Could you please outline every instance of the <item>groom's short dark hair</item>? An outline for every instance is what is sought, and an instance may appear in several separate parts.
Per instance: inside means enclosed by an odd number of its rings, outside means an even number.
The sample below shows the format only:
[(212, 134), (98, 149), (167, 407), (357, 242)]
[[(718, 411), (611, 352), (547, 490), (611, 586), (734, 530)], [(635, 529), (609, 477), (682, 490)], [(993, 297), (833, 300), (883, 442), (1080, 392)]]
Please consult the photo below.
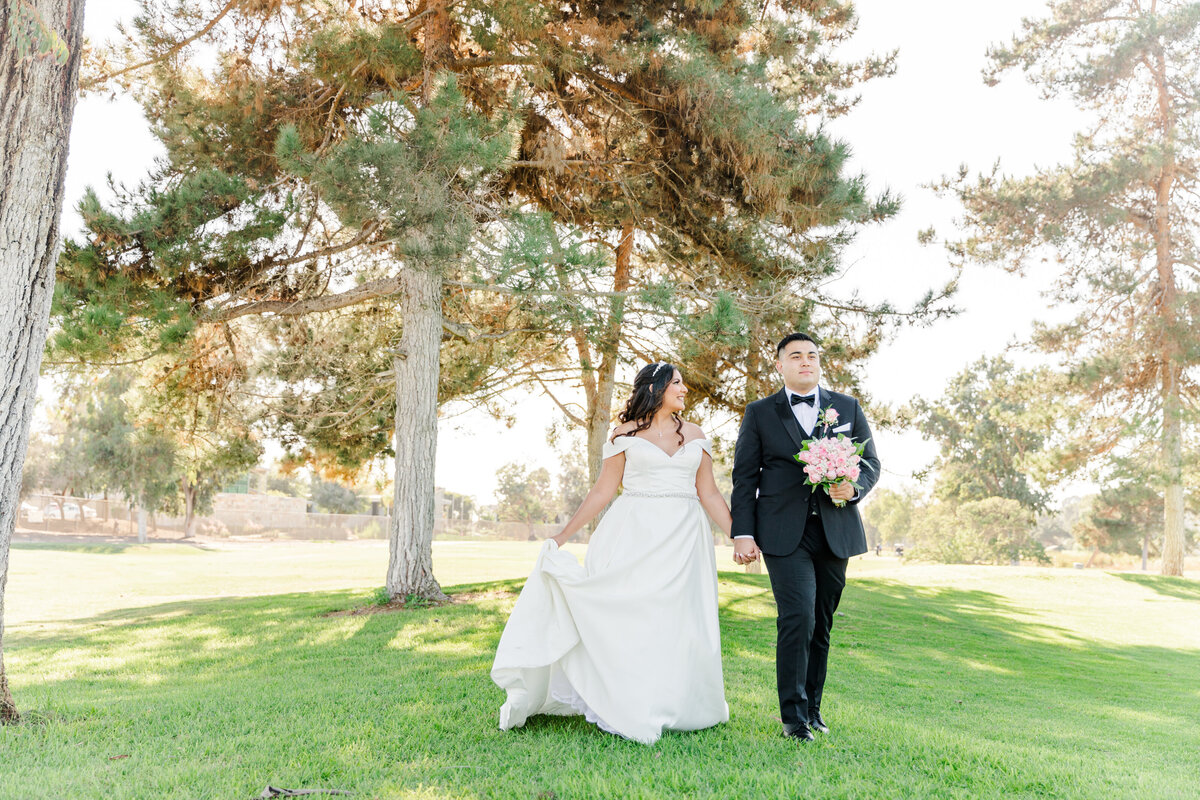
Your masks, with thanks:
[(778, 344), (776, 350), (776, 358), (778, 359), (784, 348), (790, 343), (794, 341), (808, 341), (813, 343), (819, 349), (819, 345), (814, 338), (805, 333), (799, 332), (795, 332), (784, 337)]

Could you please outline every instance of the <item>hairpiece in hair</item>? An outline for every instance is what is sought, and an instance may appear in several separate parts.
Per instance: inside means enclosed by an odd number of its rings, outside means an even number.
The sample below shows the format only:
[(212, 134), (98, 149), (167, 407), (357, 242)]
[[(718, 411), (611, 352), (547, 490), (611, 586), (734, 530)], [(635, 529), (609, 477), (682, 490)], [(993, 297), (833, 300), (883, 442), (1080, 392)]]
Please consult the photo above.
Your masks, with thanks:
[(652, 380), (656, 376), (657, 372), (664, 366), (666, 366), (667, 362), (658, 362), (655, 364), (655, 368), (651, 376)]

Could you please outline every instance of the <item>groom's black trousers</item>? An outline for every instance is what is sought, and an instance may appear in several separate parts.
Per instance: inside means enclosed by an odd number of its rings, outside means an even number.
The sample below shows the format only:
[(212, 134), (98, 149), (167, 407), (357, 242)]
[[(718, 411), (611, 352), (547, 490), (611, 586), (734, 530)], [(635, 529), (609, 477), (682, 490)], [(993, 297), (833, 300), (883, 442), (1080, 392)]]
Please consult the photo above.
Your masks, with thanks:
[(799, 546), (787, 556), (764, 556), (777, 606), (777, 683), (782, 721), (786, 726), (809, 721), (809, 712), (819, 710), (827, 669), (832, 622), (844, 587), (848, 559), (837, 558), (829, 548), (819, 515), (809, 514)]

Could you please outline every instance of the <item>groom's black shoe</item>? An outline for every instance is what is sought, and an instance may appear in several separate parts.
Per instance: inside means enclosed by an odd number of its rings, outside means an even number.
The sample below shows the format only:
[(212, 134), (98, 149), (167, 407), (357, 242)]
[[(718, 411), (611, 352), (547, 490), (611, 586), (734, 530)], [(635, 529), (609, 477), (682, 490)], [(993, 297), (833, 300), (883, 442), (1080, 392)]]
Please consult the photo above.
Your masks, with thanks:
[(784, 724), (783, 729), (783, 736), (786, 738), (791, 738), (803, 741), (814, 741), (815, 738), (808, 724), (802, 722), (793, 724)]
[(827, 734), (831, 731), (822, 718), (820, 714), (819, 710), (810, 710), (809, 715), (809, 724), (812, 729), (823, 734)]

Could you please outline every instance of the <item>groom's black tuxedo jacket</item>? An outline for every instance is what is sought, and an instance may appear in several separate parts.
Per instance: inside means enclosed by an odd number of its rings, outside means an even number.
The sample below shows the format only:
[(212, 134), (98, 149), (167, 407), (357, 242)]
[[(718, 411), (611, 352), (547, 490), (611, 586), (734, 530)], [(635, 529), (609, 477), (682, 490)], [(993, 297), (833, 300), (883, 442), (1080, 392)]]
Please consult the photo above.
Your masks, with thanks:
[(838, 423), (830, 426), (816, 425), (810, 436), (805, 434), (794, 416), (785, 390), (747, 405), (736, 444), (733, 470), (732, 515), (733, 536), (753, 535), (760, 549), (769, 556), (785, 556), (794, 551), (801, 541), (814, 489), (805, 484), (804, 466), (793, 459), (808, 438), (835, 437), (841, 432), (859, 443), (866, 442), (860, 465), (858, 497), (839, 509), (823, 489), (817, 491), (815, 501), (830, 549), (838, 558), (847, 558), (867, 552), (865, 533), (856, 505), (878, 481), (880, 464), (867, 420), (857, 400), (848, 395), (829, 391), (821, 387), (818, 392), (821, 411), (831, 406), (838, 412)]

